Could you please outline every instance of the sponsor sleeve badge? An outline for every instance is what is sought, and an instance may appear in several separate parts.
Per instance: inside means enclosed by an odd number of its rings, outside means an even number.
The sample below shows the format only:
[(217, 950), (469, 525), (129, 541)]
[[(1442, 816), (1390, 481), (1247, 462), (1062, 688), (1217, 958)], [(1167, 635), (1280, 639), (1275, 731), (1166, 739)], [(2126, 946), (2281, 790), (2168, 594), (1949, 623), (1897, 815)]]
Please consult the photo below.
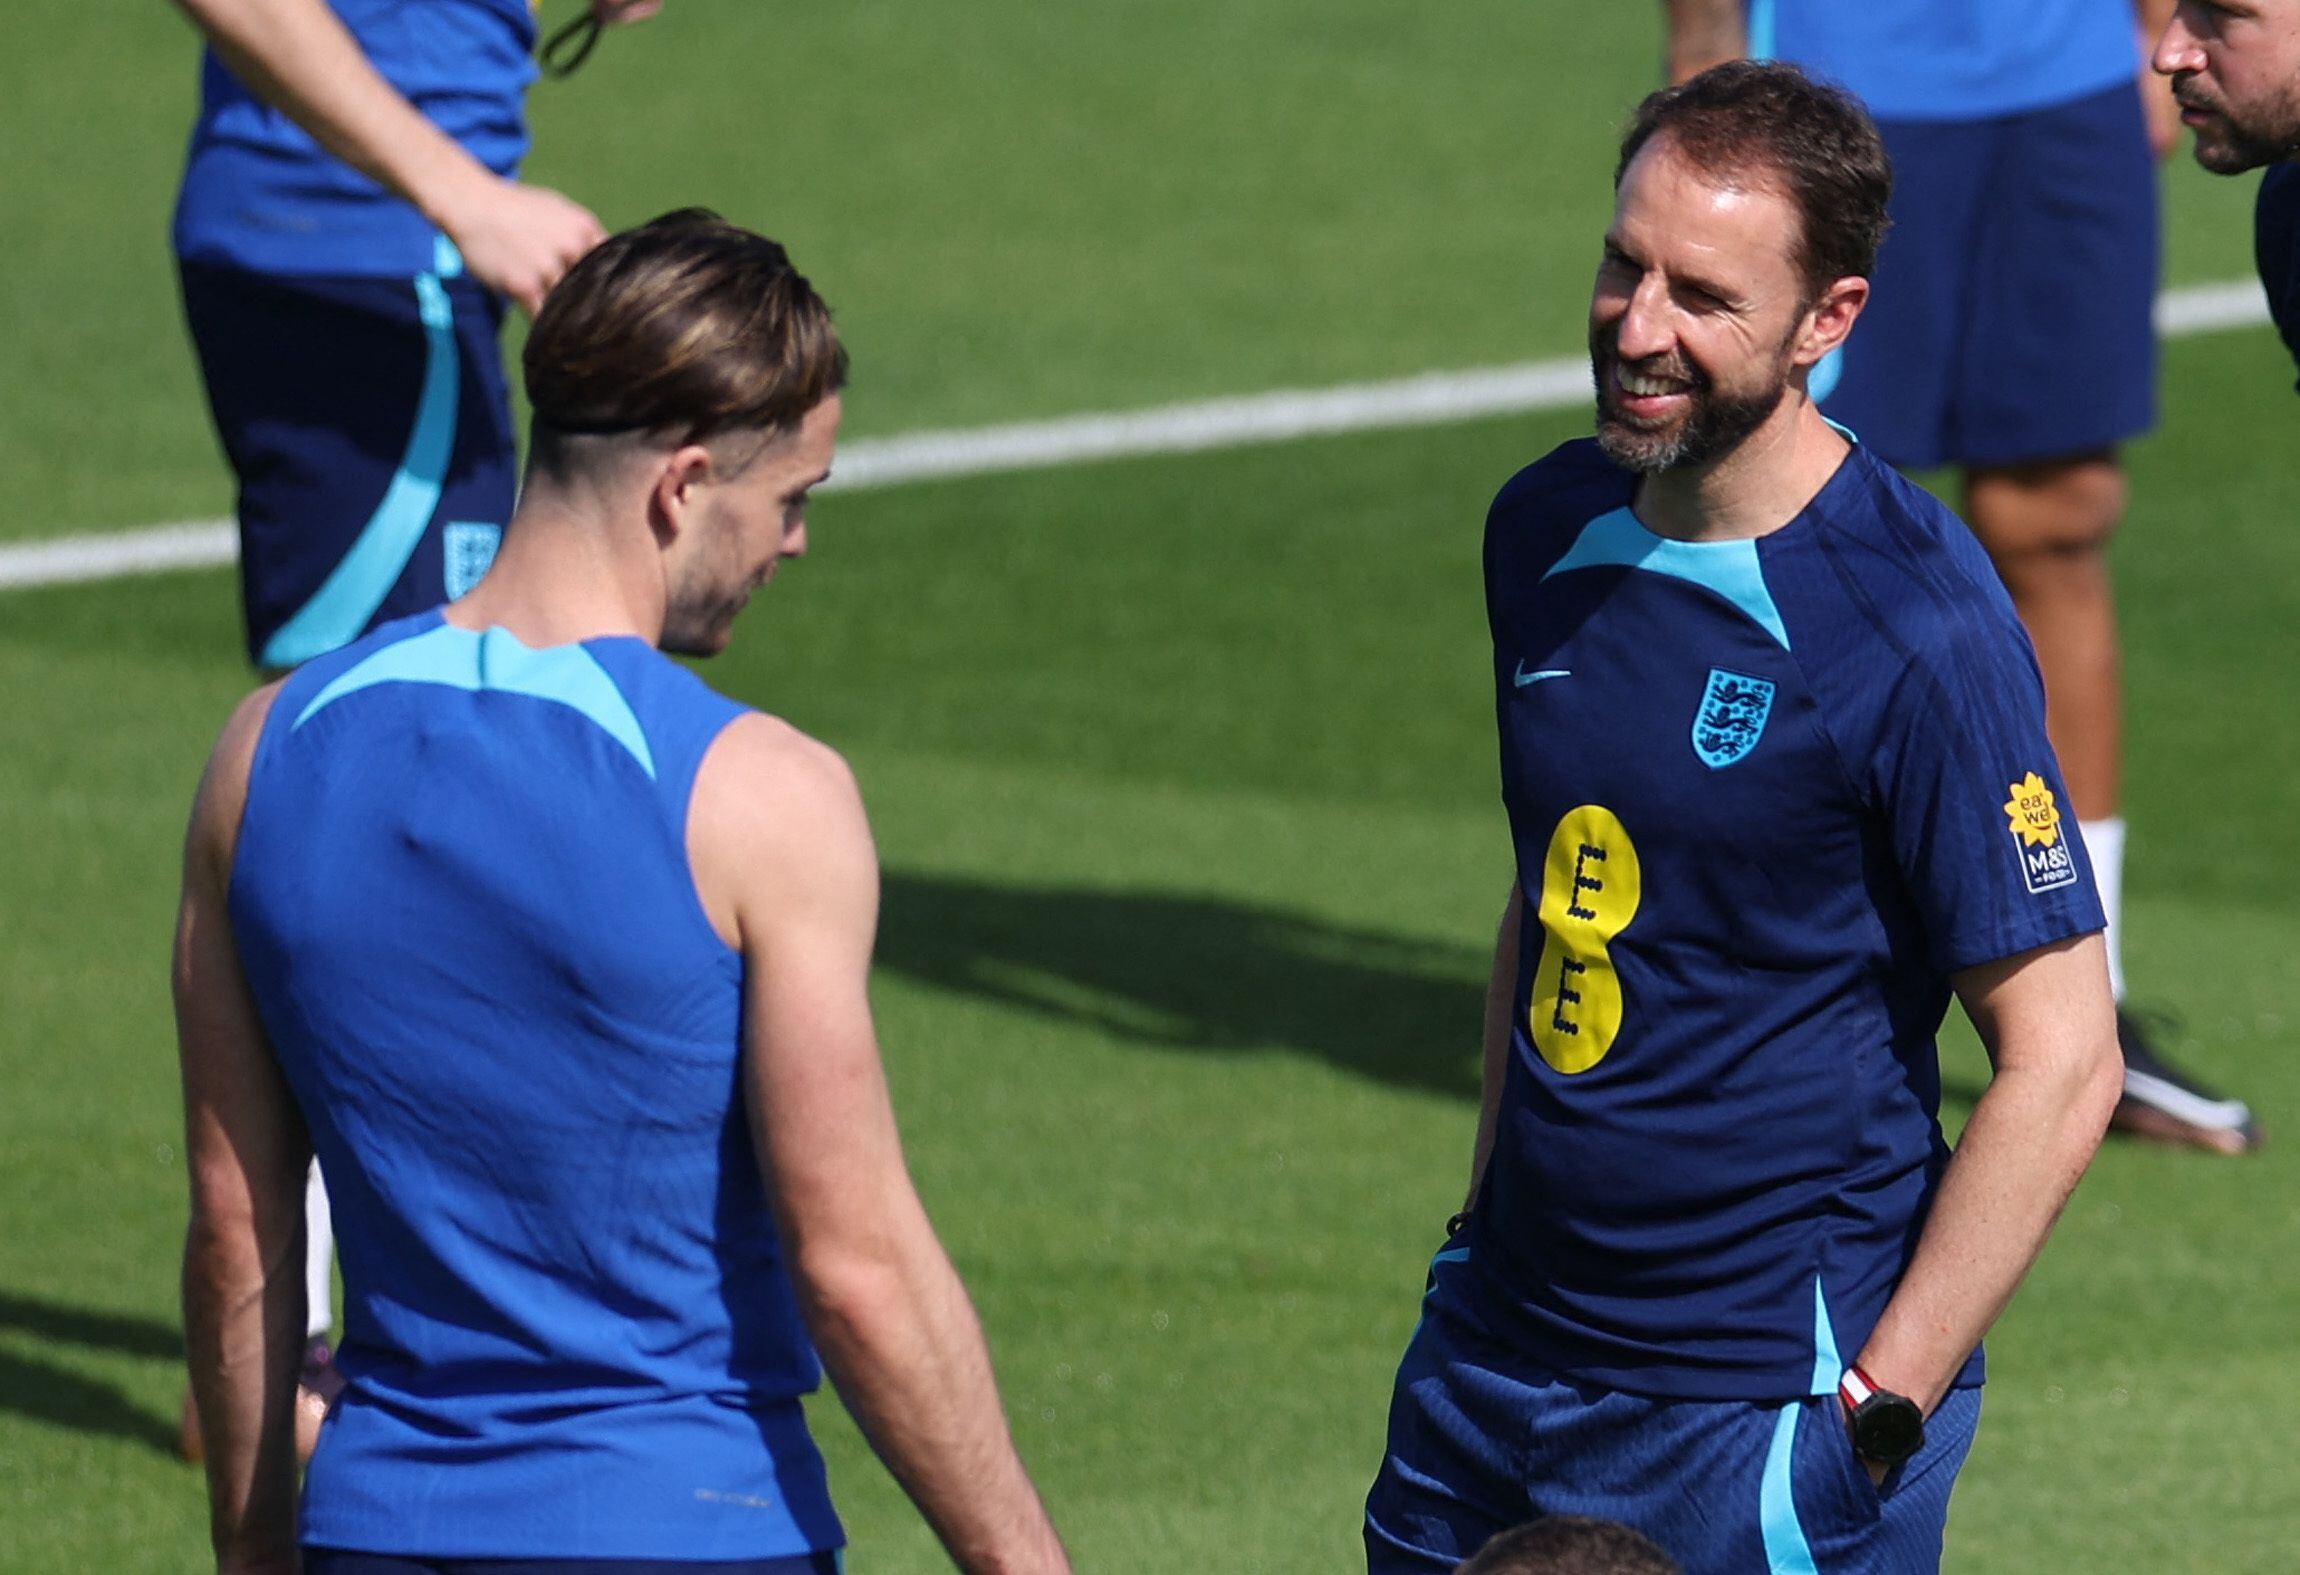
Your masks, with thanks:
[(2031, 894), (2039, 894), (2073, 884), (2078, 877), (2075, 862), (2057, 807), (2056, 794), (2033, 770), (2007, 788), (2010, 796), (2003, 806), (2021, 863), (2024, 885)]

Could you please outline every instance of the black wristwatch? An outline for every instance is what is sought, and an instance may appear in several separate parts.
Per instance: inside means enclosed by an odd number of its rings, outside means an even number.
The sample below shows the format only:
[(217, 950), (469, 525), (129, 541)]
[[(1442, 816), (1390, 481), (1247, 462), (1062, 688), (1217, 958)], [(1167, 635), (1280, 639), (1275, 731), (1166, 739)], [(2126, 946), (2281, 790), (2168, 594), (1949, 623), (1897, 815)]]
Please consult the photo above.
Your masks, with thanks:
[(1888, 1467), (1897, 1465), (1916, 1454), (1924, 1444), (1924, 1421), (1919, 1407), (1908, 1397), (1879, 1388), (1856, 1365), (1844, 1370), (1837, 1393), (1849, 1416), (1855, 1452), (1863, 1458)]

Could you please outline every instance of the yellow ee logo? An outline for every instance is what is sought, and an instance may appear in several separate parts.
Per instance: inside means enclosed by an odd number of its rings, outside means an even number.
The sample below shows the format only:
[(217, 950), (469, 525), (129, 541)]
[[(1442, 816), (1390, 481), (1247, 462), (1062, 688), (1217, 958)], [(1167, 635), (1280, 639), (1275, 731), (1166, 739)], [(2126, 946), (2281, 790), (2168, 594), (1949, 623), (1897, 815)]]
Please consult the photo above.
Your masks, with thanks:
[(2024, 847), (2053, 847), (2060, 841), (2059, 817), (2055, 794), (2036, 772), (2026, 773), (2023, 780), (2009, 786), (2010, 799), (2002, 806), (2010, 821), (2010, 829)]
[(1638, 853), (1618, 817), (1600, 805), (1582, 805), (1566, 813), (1554, 831), (1545, 856), (1538, 917), (1546, 936), (1531, 995), (1527, 1025), (1533, 1042), (1547, 1064), (1561, 1074), (1578, 1074), (1597, 1064), (1611, 1050), (1622, 1024), (1624, 1005), (1619, 977), (1607, 947), (1634, 919), (1642, 894)]

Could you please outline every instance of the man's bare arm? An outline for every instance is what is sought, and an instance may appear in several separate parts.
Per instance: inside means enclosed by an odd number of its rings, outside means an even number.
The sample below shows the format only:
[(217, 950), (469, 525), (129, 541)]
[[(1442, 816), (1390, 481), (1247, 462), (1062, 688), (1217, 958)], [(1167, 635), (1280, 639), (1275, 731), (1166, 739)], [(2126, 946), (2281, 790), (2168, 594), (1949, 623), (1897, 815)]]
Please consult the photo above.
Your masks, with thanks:
[(244, 983), (225, 903), (252, 751), (276, 689), (266, 688), (241, 705), (223, 733), (199, 790), (186, 842), (182, 898), (174, 946), (173, 985), (184, 1096), (190, 1203), (182, 1282), (187, 1360), (200, 1420), (217, 1570), (252, 1575), (296, 1571), (295, 1505), (297, 1482), (294, 1406), (305, 1319), (303, 1204), (309, 1145), (304, 1124), (271, 1053)]
[(2025, 1276), (2102, 1138), (2122, 1082), (2103, 939), (2094, 933), (1960, 973), (1952, 981), (1996, 1067), (1992, 1081), (1974, 1109), (1943, 1179), (1910, 1265), (1857, 1361), (1880, 1385), (1911, 1397), (1929, 1414)]
[(698, 782), (689, 833), (700, 885), (716, 923), (731, 922), (746, 965), (746, 1082), (753, 1124), (806, 1320), (843, 1400), (962, 1571), (1062, 1575), (1069, 1560), (1013, 1445), (976, 1315), (907, 1174), (867, 1002), (867, 978), (876, 922), (879, 873), (860, 799), (844, 763), (826, 748), (763, 716), (741, 719), (714, 746)]
[(558, 277), (606, 234), (592, 213), (556, 192), (501, 179), (430, 121), (375, 70), (345, 26), (322, 0), (177, 0), (233, 72), (256, 94), (294, 120), (331, 152), (407, 200), (455, 242), (472, 274), (533, 314)]
[(2158, 75), (2150, 64), (2157, 42), (2171, 22), (2179, 0), (2134, 0), (2136, 24), (2140, 39), (2139, 91), (2143, 101), (2151, 150), (2159, 160), (2168, 157), (2178, 146), (2183, 128), (2180, 106), (2173, 96), (2170, 78)]
[(1499, 1107), (1505, 1082), (1512, 1031), (1523, 909), (1523, 888), (1514, 878), (1497, 933), (1483, 1016), (1480, 1113), (1474, 1143), (1470, 1182), (1464, 1211), (1474, 1206), (1496, 1139)]
[(1679, 84), (1709, 67), (1745, 56), (1749, 47), (1742, 0), (1663, 0), (1666, 17), (1666, 65), (1669, 82)]

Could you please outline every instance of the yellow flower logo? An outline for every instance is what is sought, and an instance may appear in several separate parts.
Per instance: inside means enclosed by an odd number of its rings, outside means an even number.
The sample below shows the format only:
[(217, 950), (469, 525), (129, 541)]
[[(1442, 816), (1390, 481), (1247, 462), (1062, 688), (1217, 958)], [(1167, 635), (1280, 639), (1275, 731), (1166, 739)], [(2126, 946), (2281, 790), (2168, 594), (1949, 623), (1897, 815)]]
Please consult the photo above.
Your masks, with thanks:
[(2002, 806), (2010, 821), (2010, 829), (2020, 840), (2023, 846), (2053, 847), (2061, 840), (2060, 820), (2055, 793), (2033, 770), (2020, 781), (2009, 786), (2010, 799)]

